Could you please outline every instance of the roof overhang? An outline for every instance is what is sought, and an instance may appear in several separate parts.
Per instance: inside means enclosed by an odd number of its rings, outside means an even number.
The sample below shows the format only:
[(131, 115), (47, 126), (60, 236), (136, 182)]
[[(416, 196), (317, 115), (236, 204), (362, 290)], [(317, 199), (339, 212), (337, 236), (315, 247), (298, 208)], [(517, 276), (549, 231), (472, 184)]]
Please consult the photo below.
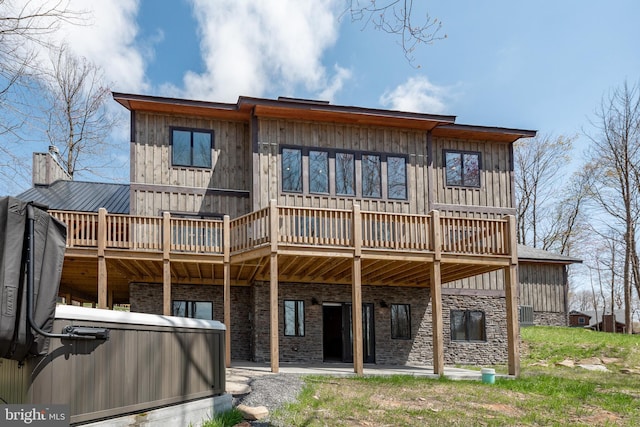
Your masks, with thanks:
[(533, 130), (527, 130), (496, 127), (490, 127), (470, 125), (460, 124), (446, 124), (438, 127), (434, 129), (432, 135), (438, 137), (448, 137), (464, 139), (482, 140), (508, 143), (512, 143), (521, 138), (535, 137), (537, 132)]
[(289, 98), (270, 99), (247, 97), (239, 97), (236, 104), (190, 100), (113, 92), (114, 99), (130, 111), (144, 111), (160, 113), (186, 115), (233, 120), (249, 121), (252, 116), (340, 123), (355, 125), (391, 127), (429, 131), (435, 136), (482, 140), (509, 143), (523, 137), (531, 137), (536, 135), (536, 131), (455, 124), (456, 116), (427, 114), (348, 106), (332, 105), (325, 101), (320, 101)]

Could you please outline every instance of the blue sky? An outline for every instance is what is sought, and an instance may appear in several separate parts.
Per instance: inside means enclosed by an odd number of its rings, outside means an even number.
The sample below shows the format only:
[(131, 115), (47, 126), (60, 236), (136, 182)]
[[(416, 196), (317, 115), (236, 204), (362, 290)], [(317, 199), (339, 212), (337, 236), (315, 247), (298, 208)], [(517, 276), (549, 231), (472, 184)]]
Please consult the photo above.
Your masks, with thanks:
[[(640, 83), (640, 24), (640, 2), (633, 0), (600, 1), (576, 0), (523, 2), (515, 1), (429, 1), (423, 9), (443, 22), (441, 33), (448, 37), (417, 49), (413, 65), (406, 60), (394, 36), (366, 28), (342, 15), (345, 1), (253, 0), (122, 0), (109, 2), (73, 0), (71, 4), (92, 14), (90, 25), (65, 28), (55, 36), (66, 41), (73, 51), (101, 65), (114, 91), (228, 102), (235, 102), (240, 95), (273, 98), (281, 95), (325, 99), (337, 104), (457, 115), (459, 123), (532, 129), (542, 133), (572, 135), (590, 130), (589, 120), (604, 94), (627, 81), (631, 84)], [(123, 163), (128, 153), (128, 124), (126, 115), (111, 138), (123, 148), (118, 155)], [(127, 180), (128, 165), (114, 169), (108, 179)], [(23, 146), (25, 152), (46, 150), (47, 143), (32, 142)], [(578, 137), (576, 155), (587, 145), (587, 137)], [(29, 181), (15, 182), (15, 189), (27, 188)], [(122, 113), (124, 109), (112, 101), (114, 111)]]

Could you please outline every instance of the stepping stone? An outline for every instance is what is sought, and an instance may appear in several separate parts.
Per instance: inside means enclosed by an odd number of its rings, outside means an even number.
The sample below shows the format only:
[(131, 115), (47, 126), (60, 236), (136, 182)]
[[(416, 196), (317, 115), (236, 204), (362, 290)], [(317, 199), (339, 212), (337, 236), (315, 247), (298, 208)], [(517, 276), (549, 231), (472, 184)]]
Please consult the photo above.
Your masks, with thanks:
[(253, 421), (254, 420), (259, 420), (268, 416), (270, 411), (264, 406), (260, 406), (252, 407), (245, 405), (241, 404), (236, 407), (243, 415), (245, 419)]
[(233, 396), (245, 395), (251, 392), (251, 388), (248, 384), (244, 383), (233, 382), (227, 381), (226, 384), (226, 392), (231, 394)]

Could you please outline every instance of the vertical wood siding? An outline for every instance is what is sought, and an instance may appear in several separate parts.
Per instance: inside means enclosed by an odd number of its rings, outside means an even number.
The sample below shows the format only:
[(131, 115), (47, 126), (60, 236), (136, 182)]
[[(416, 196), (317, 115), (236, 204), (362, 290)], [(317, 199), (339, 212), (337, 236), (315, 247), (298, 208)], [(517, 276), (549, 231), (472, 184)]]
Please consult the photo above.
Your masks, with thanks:
[[(132, 184), (184, 187), (184, 191), (165, 191), (160, 186), (158, 191), (145, 190), (136, 192), (132, 197), (131, 213), (143, 215), (158, 215), (159, 211), (169, 210), (191, 212), (222, 213), (236, 216), (248, 212), (248, 198), (225, 195), (206, 195), (194, 191), (194, 189), (217, 189), (243, 191), (251, 191), (252, 174), (249, 166), (251, 153), (248, 124), (242, 122), (215, 120), (204, 118), (156, 114), (143, 112), (137, 112), (135, 116), (136, 123), (135, 141), (132, 152), (133, 172), (131, 179)], [(214, 130), (214, 137), (212, 155), (212, 168), (172, 167), (171, 162), (170, 131), (171, 126), (198, 129)]]
[(560, 264), (519, 263), (520, 299), (520, 304), (533, 306), (534, 311), (539, 312), (554, 312), (559, 313), (565, 311), (564, 266)]
[[(446, 138), (434, 138), (433, 151), (434, 185), (436, 196), (436, 203), (466, 206), (512, 208), (512, 190), (510, 173), (512, 164), (511, 157), (511, 144), (480, 141), (460, 140)], [(480, 188), (446, 186), (444, 169), (445, 165), (444, 150), (453, 150), (479, 152), (481, 156), (481, 184)]]
[[(263, 118), (259, 120), (257, 160), (255, 162), (263, 179), (256, 183), (254, 203), (253, 210), (266, 207), (271, 199), (276, 198), (281, 205), (343, 209), (351, 209), (354, 203), (360, 204), (362, 210), (387, 212), (428, 214), (426, 153), (427, 149), (426, 133), (410, 130), (365, 127), (333, 123), (321, 123)], [(328, 196), (315, 194), (304, 194), (284, 193), (280, 191), (279, 172), (279, 149), (283, 145), (318, 148), (328, 150), (341, 150), (407, 156), (407, 168), (408, 200), (393, 200), (364, 198), (357, 195), (362, 190), (357, 188), (355, 197)], [(356, 159), (356, 177), (360, 171), (360, 163)], [(334, 167), (330, 162), (330, 177), (335, 173)]]

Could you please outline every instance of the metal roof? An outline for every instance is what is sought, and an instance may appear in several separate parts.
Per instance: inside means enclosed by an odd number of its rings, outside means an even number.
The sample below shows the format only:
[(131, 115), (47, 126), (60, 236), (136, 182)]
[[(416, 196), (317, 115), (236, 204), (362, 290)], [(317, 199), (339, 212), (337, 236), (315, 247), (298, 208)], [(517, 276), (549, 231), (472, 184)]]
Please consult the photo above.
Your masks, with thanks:
[(577, 258), (567, 256), (554, 253), (548, 251), (519, 244), (518, 247), (518, 258), (520, 262), (524, 261), (537, 262), (552, 262), (565, 264), (582, 263), (582, 260)]
[(28, 202), (32, 201), (44, 205), (53, 210), (64, 210), (84, 212), (97, 212), (100, 207), (104, 208), (110, 213), (129, 214), (129, 184), (123, 184), (88, 182), (57, 180), (48, 186), (36, 186), (16, 196), (17, 198)]

